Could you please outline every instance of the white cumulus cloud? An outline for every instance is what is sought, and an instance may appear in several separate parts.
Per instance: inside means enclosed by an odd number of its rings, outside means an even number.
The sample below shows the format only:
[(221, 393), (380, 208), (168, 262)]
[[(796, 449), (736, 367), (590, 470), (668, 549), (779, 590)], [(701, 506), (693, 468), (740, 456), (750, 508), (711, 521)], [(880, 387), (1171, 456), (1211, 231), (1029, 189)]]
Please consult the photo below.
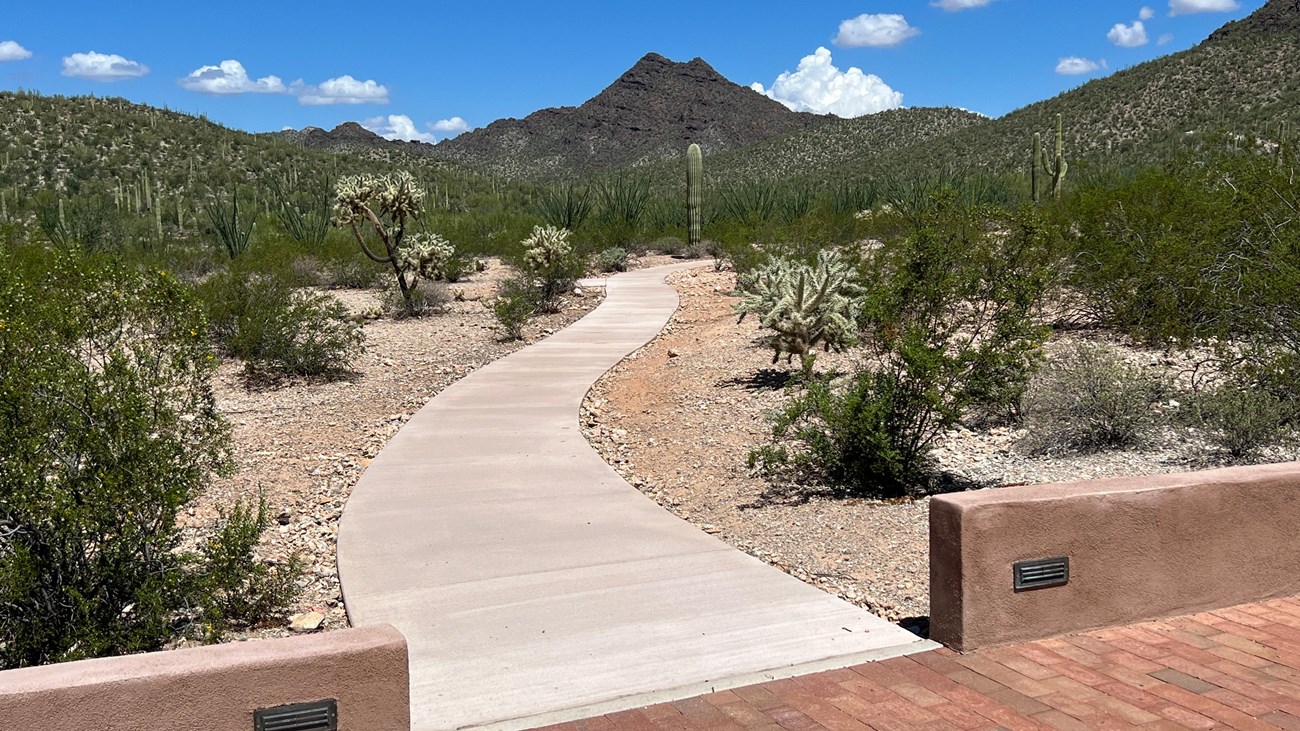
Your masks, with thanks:
[(388, 115), (369, 118), (361, 122), (362, 126), (388, 140), (400, 140), (426, 142), (431, 143), (435, 141), (435, 134), (420, 131), (410, 117), (406, 115)]
[(1155, 11), (1151, 7), (1147, 6), (1143, 6), (1139, 12), (1139, 19), (1144, 21), (1152, 19), (1155, 15)]
[(1174, 39), (1174, 35), (1171, 33), (1165, 33), (1160, 36), (1157, 40), (1157, 44), (1162, 46), (1167, 44)]
[(1142, 46), (1148, 43), (1148, 35), (1144, 24), (1140, 19), (1128, 25), (1121, 23), (1115, 24), (1107, 34), (1108, 41), (1118, 46), (1129, 48)]
[(993, 1), (991, 0), (934, 0), (931, 5), (942, 9), (947, 12), (957, 12), (963, 10), (987, 6)]
[(100, 81), (114, 81), (145, 76), (150, 69), (142, 64), (125, 58), (116, 54), (104, 54), (91, 51), (82, 53), (75, 53), (62, 59), (62, 75)]
[(843, 21), (833, 42), (841, 47), (893, 47), (920, 33), (919, 29), (911, 26), (902, 14), (863, 14), (854, 18)]
[(182, 87), (194, 92), (223, 95), (250, 93), (271, 93), (280, 94), (287, 93), (288, 89), (279, 77), (269, 76), (254, 80), (249, 77), (244, 67), (238, 60), (222, 60), (219, 66), (203, 66), (189, 74), (179, 82)]
[(7, 40), (0, 43), (0, 62), (24, 60), (31, 57), (32, 53), (13, 40)]
[(1170, 16), (1210, 12), (1229, 12), (1239, 9), (1240, 3), (1236, 0), (1169, 0)]
[(794, 72), (787, 71), (780, 74), (769, 90), (760, 83), (751, 84), (752, 89), (773, 99), (796, 111), (833, 114), (842, 117), (856, 117), (902, 106), (903, 95), (889, 87), (881, 78), (873, 74), (866, 74), (854, 66), (843, 72), (833, 65), (831, 52), (824, 47), (819, 47), (814, 54), (804, 57)]
[(429, 128), (435, 132), (441, 133), (447, 137), (453, 137), (462, 133), (469, 129), (468, 123), (462, 118), (458, 116), (454, 116), (448, 119), (442, 119), (430, 124)]
[(1075, 56), (1060, 58), (1056, 68), (1056, 73), (1064, 75), (1079, 75), (1091, 73), (1106, 68), (1106, 64), (1105, 60), (1097, 61)]
[(373, 80), (358, 80), (349, 75), (346, 75), (327, 80), (318, 85), (308, 85), (299, 80), (290, 87), (291, 92), (297, 95), (301, 104), (306, 105), (367, 104), (388, 104), (389, 94), (387, 87)]

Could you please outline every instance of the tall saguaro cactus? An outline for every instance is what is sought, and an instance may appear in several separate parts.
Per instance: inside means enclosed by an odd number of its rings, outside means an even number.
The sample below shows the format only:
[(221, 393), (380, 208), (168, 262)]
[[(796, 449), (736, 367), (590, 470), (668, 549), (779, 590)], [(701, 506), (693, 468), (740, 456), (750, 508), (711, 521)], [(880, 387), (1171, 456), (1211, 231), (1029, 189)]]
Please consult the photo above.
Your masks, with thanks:
[(1039, 168), (1039, 162), (1042, 156), (1042, 138), (1041, 133), (1035, 132), (1033, 135), (1033, 143), (1030, 162), (1031, 186), (1032, 201), (1036, 204), (1040, 202), (1040, 191), (1038, 178)]
[(1063, 122), (1062, 115), (1058, 113), (1056, 117), (1056, 127), (1055, 152), (1053, 160), (1049, 163), (1046, 150), (1040, 150), (1040, 162), (1045, 173), (1051, 177), (1051, 189), (1053, 198), (1059, 197), (1064, 179), (1069, 167), (1063, 153)]
[(686, 171), (687, 187), (687, 234), (688, 244), (693, 248), (699, 247), (702, 239), (702, 186), (703, 182), (702, 153), (698, 144), (691, 143), (687, 151), (687, 167)]

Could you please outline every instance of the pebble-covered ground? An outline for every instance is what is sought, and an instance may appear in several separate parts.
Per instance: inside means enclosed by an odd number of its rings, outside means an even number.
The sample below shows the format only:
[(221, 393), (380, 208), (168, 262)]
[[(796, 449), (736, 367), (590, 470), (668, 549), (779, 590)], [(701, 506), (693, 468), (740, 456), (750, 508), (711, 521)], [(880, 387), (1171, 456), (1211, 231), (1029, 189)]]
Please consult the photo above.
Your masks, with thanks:
[[(671, 276), (681, 296), (681, 306), (661, 336), (610, 371), (589, 393), (581, 416), (588, 439), (626, 479), (670, 510), (741, 549), (886, 618), (898, 621), (928, 615), (928, 499), (893, 501), (835, 497), (759, 478), (745, 465), (750, 450), (766, 441), (771, 431), (766, 415), (784, 400), (785, 364), (771, 365), (771, 351), (755, 343), (760, 330), (751, 317), (738, 324), (732, 309), (735, 274), (704, 268)], [(944, 470), (988, 487), (1179, 471), (1209, 466), (1203, 446), (1171, 429), (1157, 435), (1140, 449), (1071, 457), (1032, 456), (1018, 446), (1024, 429), (999, 427), (981, 431), (958, 428), (941, 437), (933, 454)], [(1125, 346), (1126, 360), (1179, 378), (1185, 368), (1179, 357)], [(818, 355), (818, 369), (849, 370), (855, 354)], [(1294, 447), (1270, 451), (1265, 461), (1289, 461), (1297, 458)], [(1071, 339), (1086, 336), (1078, 333), (1055, 338), (1047, 347), (1049, 357)]]

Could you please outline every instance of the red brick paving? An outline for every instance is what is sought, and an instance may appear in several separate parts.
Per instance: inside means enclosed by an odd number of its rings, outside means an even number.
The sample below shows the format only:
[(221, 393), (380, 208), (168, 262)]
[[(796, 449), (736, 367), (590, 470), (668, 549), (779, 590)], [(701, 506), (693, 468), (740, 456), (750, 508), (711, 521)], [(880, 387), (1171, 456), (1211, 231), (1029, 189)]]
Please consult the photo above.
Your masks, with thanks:
[(913, 729), (975, 731), (1050, 729), (1216, 729), (1300, 731), (1300, 601), (1297, 597), (959, 655), (947, 649), (760, 684), (549, 727), (545, 731), (654, 731), (720, 729), (735, 731), (904, 731)]

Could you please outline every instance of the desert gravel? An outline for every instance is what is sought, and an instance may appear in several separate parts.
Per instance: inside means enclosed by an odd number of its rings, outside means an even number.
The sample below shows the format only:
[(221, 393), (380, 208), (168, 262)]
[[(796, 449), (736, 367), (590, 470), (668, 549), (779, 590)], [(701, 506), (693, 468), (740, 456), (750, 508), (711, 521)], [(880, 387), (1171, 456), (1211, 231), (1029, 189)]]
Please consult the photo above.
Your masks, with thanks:
[[(887, 501), (839, 497), (773, 482), (752, 473), (745, 463), (750, 449), (764, 443), (771, 431), (766, 415), (786, 398), (781, 387), (789, 371), (785, 364), (771, 365), (771, 352), (757, 343), (759, 328), (750, 317), (740, 324), (732, 311), (735, 274), (698, 268), (669, 278), (681, 296), (680, 308), (660, 336), (606, 374), (592, 389), (583, 406), (582, 424), (589, 441), (629, 481), (666, 508), (733, 545), (808, 582), (906, 626), (925, 627), (924, 621), (904, 621), (928, 615), (928, 499)], [(1172, 431), (1163, 432), (1140, 449), (1071, 457), (1031, 457), (1015, 446), (1025, 432), (1018, 428), (1000, 427), (978, 431), (959, 427), (941, 437), (933, 454), (944, 469), (988, 487), (1180, 471), (1209, 466), (1201, 446)], [(1177, 377), (1184, 374), (1182, 362), (1166, 354), (1125, 346), (1126, 359)], [(851, 369), (856, 354), (819, 355), (817, 370)], [(1269, 452), (1267, 461), (1295, 460), (1295, 447)], [(1049, 357), (1063, 343), (1086, 335), (1075, 333), (1055, 338), (1048, 346)]]

